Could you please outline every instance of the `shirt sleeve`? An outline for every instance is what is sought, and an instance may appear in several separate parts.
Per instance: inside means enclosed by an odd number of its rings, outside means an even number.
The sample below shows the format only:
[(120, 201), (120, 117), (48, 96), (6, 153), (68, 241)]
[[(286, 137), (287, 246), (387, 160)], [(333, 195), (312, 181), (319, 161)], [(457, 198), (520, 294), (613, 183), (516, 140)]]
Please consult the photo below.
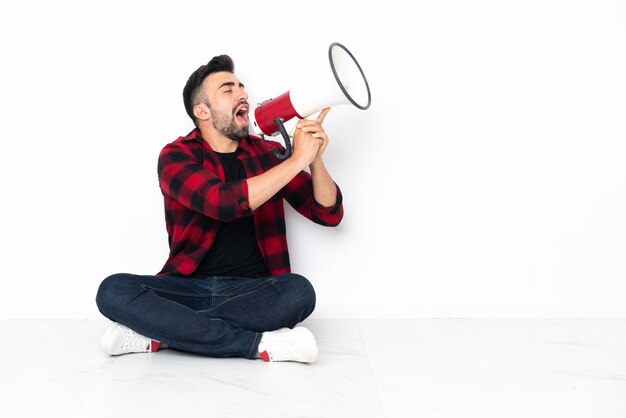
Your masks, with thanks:
[(334, 205), (330, 207), (321, 206), (314, 198), (312, 180), (311, 175), (305, 171), (301, 171), (285, 188), (285, 198), (294, 209), (307, 218), (318, 224), (325, 226), (336, 226), (341, 222), (343, 215), (342, 193), (338, 185), (336, 185), (337, 192), (336, 201)]
[(203, 167), (202, 162), (197, 160), (192, 151), (180, 144), (173, 143), (165, 146), (159, 155), (158, 166), (159, 185), (164, 195), (171, 197), (193, 211), (221, 221), (228, 221), (245, 216), (252, 216), (252, 211), (249, 206), (247, 182), (243, 180), (231, 182), (224, 182), (213, 172)]

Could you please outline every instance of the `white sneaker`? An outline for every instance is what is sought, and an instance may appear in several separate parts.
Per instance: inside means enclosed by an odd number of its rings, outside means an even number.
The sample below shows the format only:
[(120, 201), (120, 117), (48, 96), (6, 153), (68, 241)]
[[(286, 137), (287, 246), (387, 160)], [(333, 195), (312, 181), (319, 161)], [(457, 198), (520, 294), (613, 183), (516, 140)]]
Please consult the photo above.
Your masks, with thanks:
[(259, 355), (265, 362), (286, 361), (294, 361), (298, 362), (311, 363), (316, 361), (318, 357), (318, 348), (314, 336), (307, 328), (301, 327), (297, 327), (293, 329), (283, 328), (276, 331), (264, 332), (258, 349)]
[(100, 346), (100, 350), (106, 354), (113, 355), (118, 355), (130, 353), (145, 353), (157, 351), (161, 343), (139, 334), (127, 327), (114, 321), (106, 330), (101, 339)]

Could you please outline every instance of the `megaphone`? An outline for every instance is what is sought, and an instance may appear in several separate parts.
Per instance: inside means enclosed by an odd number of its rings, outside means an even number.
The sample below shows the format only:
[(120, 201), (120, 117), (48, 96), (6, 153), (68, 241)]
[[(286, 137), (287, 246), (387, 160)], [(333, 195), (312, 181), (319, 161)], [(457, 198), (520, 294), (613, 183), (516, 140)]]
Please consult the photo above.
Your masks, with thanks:
[(278, 159), (283, 160), (289, 157), (292, 153), (292, 149), (290, 139), (284, 124), (295, 117), (303, 119), (327, 107), (338, 105), (352, 105), (362, 110), (368, 109), (371, 103), (371, 95), (369, 85), (361, 67), (350, 51), (340, 43), (335, 42), (330, 45), (328, 51), (328, 56), (331, 72), (324, 74), (319, 74), (317, 79), (307, 80), (301, 85), (273, 98), (258, 104), (250, 118), (250, 128), (254, 134), (260, 136), (281, 134), (285, 143), (285, 154), (281, 154), (274, 149), (272, 150)]

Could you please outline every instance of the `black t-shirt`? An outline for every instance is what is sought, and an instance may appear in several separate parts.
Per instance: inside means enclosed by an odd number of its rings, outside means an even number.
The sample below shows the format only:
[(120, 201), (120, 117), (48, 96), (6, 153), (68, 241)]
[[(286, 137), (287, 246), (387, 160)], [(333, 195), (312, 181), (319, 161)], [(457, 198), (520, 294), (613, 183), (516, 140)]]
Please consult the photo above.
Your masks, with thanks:
[[(245, 216), (229, 222), (223, 222), (220, 226), (213, 244), (196, 270), (191, 276), (195, 277), (222, 276), (269, 276), (270, 274), (266, 266), (257, 242), (253, 216)], [(224, 169), (227, 182), (245, 179), (246, 175), (242, 163), (237, 157), (239, 150), (231, 153), (217, 153)]]

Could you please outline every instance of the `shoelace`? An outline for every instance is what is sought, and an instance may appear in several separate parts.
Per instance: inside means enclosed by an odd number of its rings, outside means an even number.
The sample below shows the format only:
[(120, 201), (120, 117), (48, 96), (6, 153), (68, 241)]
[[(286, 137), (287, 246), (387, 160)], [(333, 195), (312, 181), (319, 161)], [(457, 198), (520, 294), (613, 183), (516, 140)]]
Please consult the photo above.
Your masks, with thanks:
[(294, 342), (292, 338), (286, 337), (281, 338), (277, 336), (275, 336), (279, 338), (273, 338), (267, 351), (271, 359), (281, 361), (290, 360), (295, 357)]
[(151, 340), (129, 329), (130, 330), (125, 330), (124, 343), (121, 349), (130, 349), (137, 350), (150, 351)]

